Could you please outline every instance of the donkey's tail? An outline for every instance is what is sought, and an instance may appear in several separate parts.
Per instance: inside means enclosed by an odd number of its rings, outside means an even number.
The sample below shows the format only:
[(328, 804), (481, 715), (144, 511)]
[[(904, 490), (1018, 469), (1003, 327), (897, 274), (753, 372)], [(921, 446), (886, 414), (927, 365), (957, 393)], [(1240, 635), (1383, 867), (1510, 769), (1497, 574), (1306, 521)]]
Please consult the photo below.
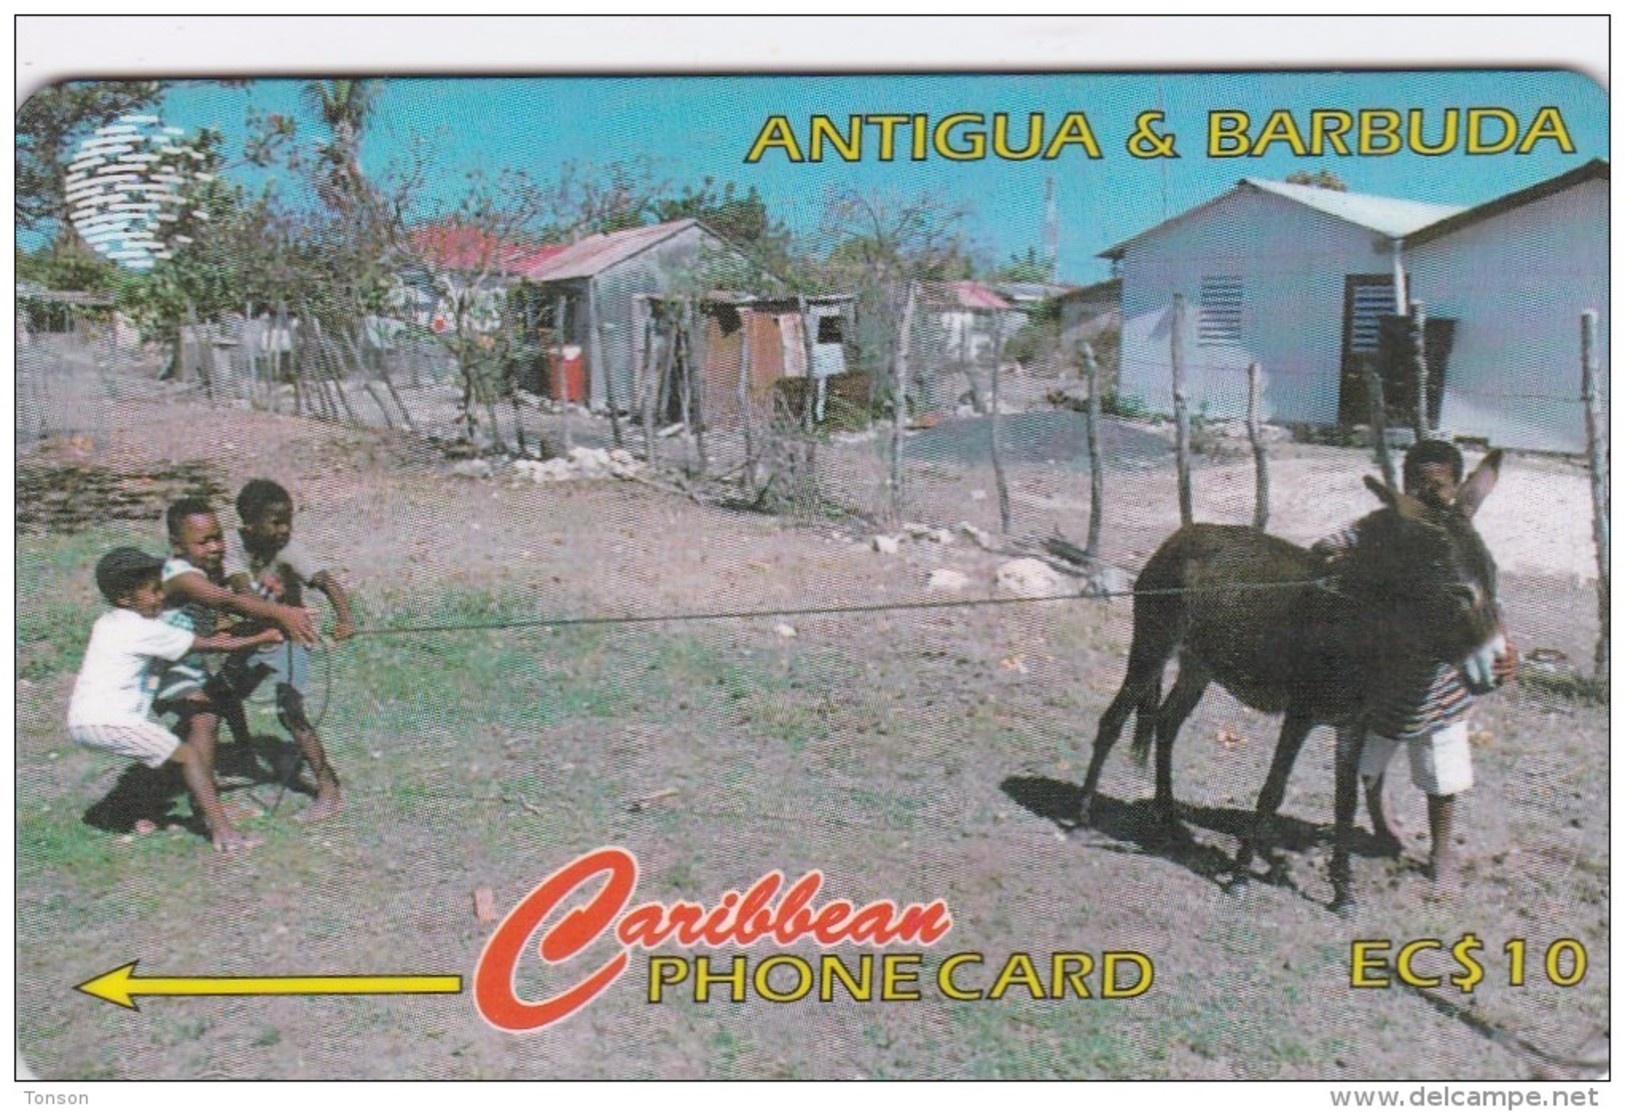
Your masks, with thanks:
[(1131, 755), (1135, 762), (1142, 767), (1146, 765), (1151, 751), (1155, 731), (1156, 715), (1161, 699), (1161, 669), (1146, 687), (1136, 707), (1136, 719), (1134, 736), (1131, 748)]

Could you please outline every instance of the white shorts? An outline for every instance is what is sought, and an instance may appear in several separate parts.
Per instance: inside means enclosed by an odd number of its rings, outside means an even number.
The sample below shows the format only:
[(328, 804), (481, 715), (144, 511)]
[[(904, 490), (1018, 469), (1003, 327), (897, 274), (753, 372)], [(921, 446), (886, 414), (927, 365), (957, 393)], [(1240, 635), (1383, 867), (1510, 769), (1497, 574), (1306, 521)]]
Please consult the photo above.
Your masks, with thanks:
[[(1408, 750), (1412, 782), (1429, 796), (1453, 796), (1472, 788), (1473, 778), (1467, 721), (1462, 720), (1433, 732), (1404, 740)], [(1371, 779), (1382, 776), (1401, 741), (1375, 735), (1367, 735), (1360, 763), (1360, 776)]]
[(181, 742), (177, 736), (160, 724), (150, 721), (132, 721), (128, 723), (69, 726), (69, 735), (75, 743), (122, 757), (139, 761), (149, 767), (158, 768), (167, 762)]

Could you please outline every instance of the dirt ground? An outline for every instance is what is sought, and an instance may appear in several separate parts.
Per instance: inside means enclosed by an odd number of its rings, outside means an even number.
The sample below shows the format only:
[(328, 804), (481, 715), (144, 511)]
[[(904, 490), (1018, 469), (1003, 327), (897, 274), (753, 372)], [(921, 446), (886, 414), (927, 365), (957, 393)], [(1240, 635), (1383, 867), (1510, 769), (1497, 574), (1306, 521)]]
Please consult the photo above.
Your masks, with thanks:
[[(826, 513), (789, 519), (729, 509), (677, 493), (675, 479), (535, 484), (500, 466), (490, 478), (462, 478), (418, 436), (200, 405), (180, 391), (137, 383), (94, 436), (55, 438), (18, 467), (94, 466), (129, 476), (200, 467), (228, 493), (252, 476), (274, 476), (297, 495), (296, 535), (333, 559), (375, 633), (332, 651), (323, 666), (322, 729), (348, 792), (343, 814), (309, 830), (288, 821), (304, 797), (246, 823), (269, 842), (244, 857), (218, 858), (185, 822), (181, 796), (158, 803), (156, 833), (136, 833), (128, 772), (68, 743), (61, 726), (80, 642), (97, 609), (88, 568), (113, 543), (163, 544), (156, 518), (19, 532), (17, 1003), (20, 1052), (40, 1077), (678, 1078), (1033, 1077), (1504, 1079), (1593, 1077), (1607, 1067), (1609, 960), (1608, 708), (1535, 677), (1480, 701), (1472, 721), (1477, 783), (1459, 807), (1464, 887), (1453, 899), (1429, 899), (1423, 800), (1396, 762), (1388, 793), (1407, 845), (1399, 862), (1357, 846), (1354, 913), (1329, 913), (1330, 732), (1313, 734), (1294, 775), (1279, 826), (1284, 875), (1229, 891), (1226, 870), (1267, 768), (1277, 724), (1214, 689), (1187, 724), (1174, 762), (1190, 841), (1168, 845), (1152, 831), (1149, 776), (1121, 749), (1108, 766), (1093, 832), (1068, 827), (1095, 722), (1122, 678), (1130, 610), (1125, 598), (798, 617), (794, 610), (996, 597), (994, 571), (1011, 557), (968, 541), (905, 540), (894, 555), (875, 551), (885, 466), (877, 441), (851, 437), (819, 448)], [(129, 1012), (72, 991), (79, 982), (135, 959), (150, 976), (471, 972), (493, 927), (475, 916), (474, 893), (488, 888), (499, 915), (576, 855), (611, 844), (638, 856), (640, 900), (712, 902), (772, 871), (824, 871), (824, 898), (948, 903), (954, 927), (923, 959), (918, 1001), (696, 1001), (688, 983), (651, 1004), (646, 954), (602, 998), (568, 1021), (526, 1038), (495, 1031), (462, 996), (147, 999)], [(1584, 473), (1561, 461), (1513, 458), (1479, 525), (1500, 562), (1511, 633), (1537, 669), (1588, 671), (1597, 623)], [(1088, 473), (1074, 414), (1012, 416), (1012, 536), (1086, 535)], [(984, 421), (965, 420), (911, 435), (906, 518), (934, 527), (999, 527)], [(1109, 428), (1104, 555), (1132, 572), (1177, 522), (1166, 435), (1146, 425)], [(1009, 954), (1030, 953), (1045, 978), (1052, 953), (1138, 951), (1155, 966), (1153, 986), (1135, 999), (1040, 999), (1022, 982), (1000, 999), (948, 1000), (934, 977), (946, 954), (984, 954), (960, 979), (986, 990)], [(1281, 443), (1272, 448), (1272, 531), (1305, 543), (1369, 510), (1366, 452)], [(1239, 441), (1197, 461), (1197, 517), (1242, 522), (1252, 514), (1252, 464)], [(1355, 941), (1439, 939), (1415, 964), (1437, 987), (1350, 987)], [(762, 617), (388, 636), (403, 625), (674, 615), (758, 611)], [(253, 812), (275, 795), (250, 772), (229, 798)], [(1470, 993), (1451, 981), (1458, 943), (1485, 969)], [(926, 587), (935, 569), (963, 572), (970, 586), (953, 596)], [(520, 994), (558, 989), (532, 953)], [(576, 416), (572, 438), (603, 441), (608, 431)]]

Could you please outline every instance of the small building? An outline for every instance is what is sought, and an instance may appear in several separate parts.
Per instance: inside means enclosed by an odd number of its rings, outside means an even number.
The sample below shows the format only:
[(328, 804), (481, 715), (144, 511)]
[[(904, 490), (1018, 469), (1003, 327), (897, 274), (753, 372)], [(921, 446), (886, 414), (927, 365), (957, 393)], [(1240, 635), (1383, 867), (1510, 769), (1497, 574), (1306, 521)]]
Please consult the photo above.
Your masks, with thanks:
[(1378, 366), (1384, 317), (1406, 314), (1414, 301), (1427, 306), (1430, 395), (1438, 398), (1434, 419), (1445, 434), (1485, 438), (1502, 447), (1575, 452), (1585, 446), (1579, 391), (1581, 312), (1599, 312), (1599, 357), (1606, 381), (1608, 164), (1595, 160), (1564, 174), (1474, 207), (1402, 200), (1255, 179), (1102, 252), (1116, 264), (1123, 284), (1120, 392), (1161, 413), (1171, 409), (1171, 352), (1175, 294), (1184, 304), (1182, 351), (1191, 406), (1215, 416), (1236, 416), (1246, 411), (1246, 366), (1256, 360), (1265, 369), (1264, 413), (1269, 420), (1327, 425), (1368, 420), (1365, 371)]
[(1581, 313), (1598, 311), (1598, 386), (1606, 422), (1609, 355), (1609, 164), (1596, 159), (1572, 171), (1496, 199), (1425, 228), (1407, 238), (1406, 252), (1412, 297), (1425, 303), (1428, 319), (1456, 320), (1436, 419), (1444, 431), (1485, 438), (1497, 446), (1569, 452), (1585, 451), (1584, 413), (1580, 397)]
[(1102, 374), (1103, 389), (1115, 392), (1118, 347), (1122, 329), (1122, 281), (1116, 278), (1086, 286), (1072, 287), (1054, 299), (1055, 327), (1055, 372), (1082, 374), (1082, 346), (1089, 343)]
[(1023, 324), (1027, 315), (987, 284), (974, 281), (921, 282), (912, 347), (915, 383), (910, 389), (923, 409), (950, 408), (966, 395), (980, 408), (987, 386), (981, 380), (989, 374), (1000, 338), (1007, 342)]
[[(754, 409), (768, 410), (775, 392), (785, 380), (815, 382), (815, 416), (822, 420), (822, 402), (828, 380), (847, 373), (845, 345), (852, 328), (854, 299), (851, 295), (833, 294), (796, 297), (713, 292), (700, 299), (697, 308), (704, 327), (696, 335), (707, 426), (732, 427), (739, 422), (741, 388)], [(636, 297), (633, 334), (638, 369), (637, 396), (642, 398), (643, 376), (663, 354), (677, 306), (676, 299), (645, 296)], [(660, 420), (674, 419), (668, 390), (668, 408)]]
[(699, 220), (689, 219), (589, 236), (516, 269), (526, 287), (524, 299), (534, 304), (555, 343), (578, 346), (585, 355), (588, 401), (593, 409), (630, 408), (636, 393), (643, 324), (635, 306), (639, 295), (664, 295), (686, 288), (703, 291), (715, 288), (717, 276), (746, 276), (754, 269), (744, 255)]
[(1122, 319), (1122, 283), (1120, 279), (1110, 279), (1091, 285), (1071, 288), (1056, 299), (1061, 345), (1064, 351), (1075, 351), (1084, 342), (1095, 344), (1104, 336), (1121, 330)]
[(1001, 281), (994, 284), (992, 288), (1015, 310), (1029, 314), (1039, 311), (1051, 302), (1072, 292), (1076, 287), (1062, 284), (1042, 282)]
[[(397, 316), (438, 334), (456, 328), (458, 315), (464, 315), (464, 325), (477, 332), (492, 332), (503, 325), (504, 300), (519, 278), (565, 248), (557, 245), (539, 246), (508, 242), (482, 229), (452, 220), (414, 228), (409, 236), (410, 250), (401, 271), (393, 308)], [(388, 335), (389, 328), (369, 322), (369, 334)]]
[(1375, 357), (1379, 316), (1395, 312), (1395, 273), (1401, 273), (1404, 236), (1464, 210), (1459, 206), (1430, 204), (1247, 178), (1226, 194), (1159, 224), (1101, 253), (1116, 264), (1122, 284), (1122, 332), (1118, 393), (1156, 412), (1170, 412), (1174, 295), (1182, 295), (1184, 306), (1184, 366), (1191, 407), (1219, 418), (1246, 413), (1248, 364), (1258, 361), (1265, 371), (1264, 417), (1273, 421), (1334, 425), (1352, 402), (1351, 386), (1363, 400), (1361, 356)]

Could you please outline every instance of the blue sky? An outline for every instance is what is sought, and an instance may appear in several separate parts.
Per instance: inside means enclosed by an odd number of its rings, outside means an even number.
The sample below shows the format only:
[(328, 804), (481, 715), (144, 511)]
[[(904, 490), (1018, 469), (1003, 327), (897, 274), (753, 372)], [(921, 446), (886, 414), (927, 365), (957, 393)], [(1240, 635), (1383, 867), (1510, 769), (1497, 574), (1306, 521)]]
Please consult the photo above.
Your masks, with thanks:
[[(966, 231), (987, 258), (997, 261), (1042, 244), (1045, 180), (1054, 178), (1060, 222), (1060, 278), (1091, 282), (1107, 275), (1098, 251), (1225, 191), (1243, 176), (1280, 178), (1298, 169), (1335, 171), (1354, 191), (1457, 204), (1481, 202), (1607, 155), (1607, 94), (1587, 77), (1565, 72), (1438, 71), (1314, 73), (822, 76), (600, 78), (418, 78), (389, 80), (363, 151), (363, 167), (373, 175), (404, 159), (415, 139), (435, 151), (428, 198), (450, 201), (466, 169), (521, 168), (546, 181), (567, 161), (603, 163), (647, 156), (658, 174), (679, 183), (708, 177), (758, 188), (772, 211), (801, 235), (811, 235), (830, 189), (880, 190), (907, 197), (930, 191), (970, 210)], [(1364, 156), (1298, 156), (1282, 141), (1260, 157), (1214, 158), (1206, 153), (1209, 112), (1247, 111), (1255, 141), (1271, 111), (1285, 109), (1306, 134), (1313, 109), (1422, 109), (1426, 142), (1439, 141), (1446, 109), (1487, 108), (1509, 111), (1526, 131), (1542, 107), (1555, 107), (1576, 150), (1567, 154), (1548, 138), (1527, 153)], [(809, 115), (825, 114), (844, 124), (850, 114), (925, 114), (934, 122), (954, 112), (1011, 115), (1013, 139), (1024, 138), (1030, 113), (1043, 112), (1050, 132), (1068, 112), (1084, 112), (1103, 157), (1090, 160), (1074, 145), (1053, 161), (876, 160), (871, 128), (863, 162), (793, 163), (778, 149), (747, 165), (745, 157), (770, 115), (784, 115), (805, 145)], [(239, 149), (246, 109), (293, 114), (308, 140), (322, 135), (298, 96), (298, 81), (257, 80), (245, 90), (199, 85), (176, 87), (161, 109), (166, 125), (217, 128)], [(1124, 149), (1140, 112), (1163, 110), (1162, 132), (1175, 134), (1178, 159), (1139, 159)]]

